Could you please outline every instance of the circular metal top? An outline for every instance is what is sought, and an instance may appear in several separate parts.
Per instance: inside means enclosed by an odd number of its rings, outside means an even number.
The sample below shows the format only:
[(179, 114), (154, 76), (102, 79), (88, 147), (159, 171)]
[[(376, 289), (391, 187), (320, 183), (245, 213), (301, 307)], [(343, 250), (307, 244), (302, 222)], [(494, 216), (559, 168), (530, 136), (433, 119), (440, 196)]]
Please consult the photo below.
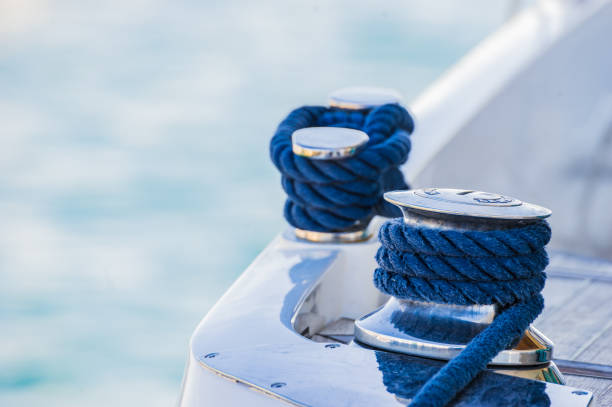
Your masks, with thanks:
[(359, 130), (335, 127), (310, 127), (297, 130), (292, 135), (292, 149), (295, 154), (313, 159), (339, 159), (349, 157), (353, 155), (368, 142), (369, 138), (367, 134)]
[(388, 192), (383, 195), (387, 201), (396, 205), (403, 211), (405, 219), (412, 212), (416, 212), (420, 215), (429, 216), (438, 216), (443, 215), (448, 218), (468, 218), (486, 220), (517, 221), (533, 221), (551, 216), (551, 210), (540, 206), (524, 202), (514, 198), (498, 194), (479, 191), (469, 190), (438, 188), (428, 188), (412, 190)]
[(332, 92), (329, 96), (329, 105), (333, 107), (356, 110), (372, 108), (386, 104), (400, 104), (402, 100), (401, 94), (393, 89), (374, 87), (347, 87)]

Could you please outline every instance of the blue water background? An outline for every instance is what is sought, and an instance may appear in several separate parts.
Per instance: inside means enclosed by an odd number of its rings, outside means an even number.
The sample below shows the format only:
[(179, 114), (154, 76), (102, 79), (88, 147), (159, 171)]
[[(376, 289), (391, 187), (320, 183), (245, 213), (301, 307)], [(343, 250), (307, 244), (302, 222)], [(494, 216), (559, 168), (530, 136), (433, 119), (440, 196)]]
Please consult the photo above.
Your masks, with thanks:
[(352, 84), (370, 84), (397, 88), (409, 101), (502, 22), (509, 14), (508, 2), (482, 0), (465, 2), (445, 1), (327, 2), (248, 1), (214, 2), (176, 1), (112, 1), (108, 2), (9, 0), (0, 3), (0, 327), (0, 406), (84, 406), (173, 405), (179, 391), (190, 333), (214, 302), (284, 225), (279, 176), (268, 160), (268, 139), (288, 110), (299, 105), (323, 103), (329, 90)]

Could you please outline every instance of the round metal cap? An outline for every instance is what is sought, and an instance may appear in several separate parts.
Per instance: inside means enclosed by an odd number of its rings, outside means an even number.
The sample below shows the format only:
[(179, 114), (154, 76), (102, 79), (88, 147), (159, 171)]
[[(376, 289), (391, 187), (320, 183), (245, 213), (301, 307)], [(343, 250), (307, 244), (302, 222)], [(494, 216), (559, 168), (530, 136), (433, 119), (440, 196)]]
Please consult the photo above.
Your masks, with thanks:
[(340, 159), (352, 156), (358, 152), (361, 147), (365, 146), (369, 139), (368, 135), (362, 131), (348, 128), (330, 127), (310, 127), (297, 130), (292, 135), (292, 149), (295, 154), (313, 159), (321, 159), (325, 160)]
[(387, 104), (400, 104), (402, 100), (401, 94), (393, 89), (376, 87), (347, 87), (332, 92), (329, 96), (329, 106), (338, 108), (355, 110), (368, 109)]
[(413, 190), (388, 192), (384, 194), (385, 200), (398, 206), (404, 214), (405, 218), (414, 212), (424, 216), (436, 216), (443, 215), (448, 218), (473, 218), (485, 220), (530, 221), (546, 218), (552, 214), (550, 210), (540, 206), (524, 202), (514, 198), (499, 194), (470, 190), (439, 188), (426, 188)]

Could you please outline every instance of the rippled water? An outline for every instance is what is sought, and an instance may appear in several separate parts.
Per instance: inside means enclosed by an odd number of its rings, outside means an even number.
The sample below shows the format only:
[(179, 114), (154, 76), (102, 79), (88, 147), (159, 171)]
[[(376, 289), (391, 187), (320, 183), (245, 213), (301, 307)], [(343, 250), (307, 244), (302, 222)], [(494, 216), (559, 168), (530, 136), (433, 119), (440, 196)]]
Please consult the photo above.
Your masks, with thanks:
[(284, 224), (281, 215), (283, 197), (278, 176), (267, 157), (267, 142), (279, 120), (294, 106), (323, 102), (330, 89), (353, 84), (372, 84), (397, 88), (410, 100), (508, 16), (508, 2), (482, 0), (467, 2), (441, 1), (333, 2), (257, 2), (125, 1), (108, 2), (8, 0), (0, 2), (0, 272), (0, 406), (171, 405), (177, 398), (190, 334), (212, 304)]

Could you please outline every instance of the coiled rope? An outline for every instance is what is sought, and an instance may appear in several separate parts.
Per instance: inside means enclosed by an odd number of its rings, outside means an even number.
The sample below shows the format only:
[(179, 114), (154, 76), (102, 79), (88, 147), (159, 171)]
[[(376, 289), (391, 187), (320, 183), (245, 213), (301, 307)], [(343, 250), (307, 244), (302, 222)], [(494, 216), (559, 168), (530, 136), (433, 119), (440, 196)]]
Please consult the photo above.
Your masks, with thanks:
[[(374, 214), (390, 217), (399, 215), (398, 208), (382, 200), (382, 194), (388, 190), (405, 189), (409, 188), (398, 167), (406, 161), (411, 147), (409, 136), (414, 128), (413, 119), (404, 108), (396, 104), (388, 104), (376, 108), (354, 111), (316, 106), (306, 106), (294, 110), (280, 124), (270, 143), (270, 157), (282, 175), (282, 185), (288, 197), (285, 204), (284, 216), (292, 226), (306, 230), (325, 232), (343, 231), (360, 224), (367, 223)], [(362, 130), (370, 137), (366, 147), (353, 156), (338, 160), (314, 160), (296, 155), (292, 151), (291, 135), (298, 129), (318, 126), (332, 126)]]
[(442, 407), (475, 378), (499, 352), (509, 347), (525, 330), (542, 311), (545, 302), (540, 292), (544, 287), (546, 276), (544, 270), (548, 263), (548, 257), (544, 248), (551, 238), (551, 230), (547, 222), (542, 220), (535, 223), (510, 229), (485, 231), (463, 230), (450, 230), (405, 224), (402, 219), (394, 219), (384, 223), (379, 232), (380, 247), (376, 257), (379, 266), (374, 273), (374, 284), (382, 291), (398, 298), (458, 305), (481, 305), (498, 304), (502, 311), (487, 328), (472, 339), (463, 351), (448, 363), (424, 385), (412, 400), (410, 407)]

